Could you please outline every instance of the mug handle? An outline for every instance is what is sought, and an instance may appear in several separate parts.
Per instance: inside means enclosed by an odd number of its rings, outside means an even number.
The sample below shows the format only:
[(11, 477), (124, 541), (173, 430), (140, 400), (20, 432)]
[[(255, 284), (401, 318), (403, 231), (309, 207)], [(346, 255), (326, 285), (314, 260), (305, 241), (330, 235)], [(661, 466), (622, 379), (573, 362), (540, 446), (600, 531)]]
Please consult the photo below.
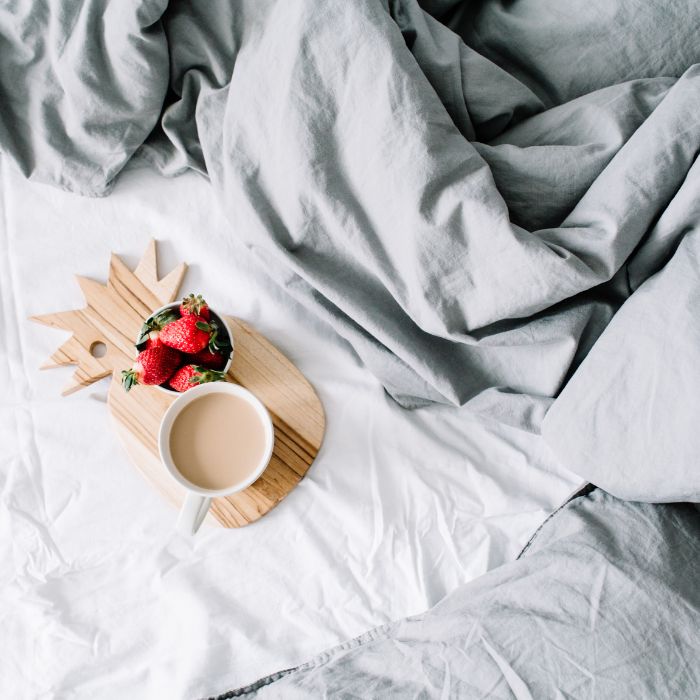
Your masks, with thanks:
[(212, 498), (189, 492), (188, 492), (179, 514), (176, 527), (180, 533), (191, 536), (197, 532), (208, 512)]

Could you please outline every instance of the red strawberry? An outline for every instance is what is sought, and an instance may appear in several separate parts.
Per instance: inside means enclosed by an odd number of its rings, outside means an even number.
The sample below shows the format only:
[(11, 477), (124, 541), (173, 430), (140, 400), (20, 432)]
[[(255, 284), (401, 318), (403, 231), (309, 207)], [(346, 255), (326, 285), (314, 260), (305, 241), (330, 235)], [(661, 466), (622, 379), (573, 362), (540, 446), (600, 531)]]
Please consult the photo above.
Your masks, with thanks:
[(170, 379), (169, 386), (176, 391), (183, 392), (200, 384), (216, 381), (220, 381), (224, 379), (224, 373), (208, 369), (204, 367), (193, 364), (187, 364), (180, 368), (175, 373)]
[(222, 351), (212, 351), (207, 347), (201, 351), (186, 358), (186, 362), (202, 366), (206, 368), (217, 370), (221, 370), (224, 368), (230, 357), (230, 349), (228, 352)]
[(162, 384), (170, 378), (180, 363), (180, 354), (171, 348), (164, 345), (159, 344), (141, 351), (131, 369), (122, 371), (122, 383), (127, 393), (135, 384), (155, 385)]
[(201, 295), (188, 294), (182, 301), (180, 305), (180, 313), (182, 316), (191, 315), (200, 316), (207, 322), (210, 318), (210, 311), (207, 303)]
[(136, 343), (137, 347), (145, 343), (146, 348), (152, 347), (160, 343), (159, 334), (163, 327), (177, 319), (175, 312), (171, 309), (165, 309), (148, 320), (143, 325)]
[[(164, 345), (160, 339), (160, 331), (152, 331), (145, 336), (145, 349), (149, 349), (158, 346)], [(144, 335), (140, 336), (140, 341), (139, 345), (144, 342)]]
[(168, 324), (159, 332), (159, 339), (165, 345), (188, 354), (195, 354), (207, 347), (216, 330), (201, 317), (193, 315), (186, 315)]

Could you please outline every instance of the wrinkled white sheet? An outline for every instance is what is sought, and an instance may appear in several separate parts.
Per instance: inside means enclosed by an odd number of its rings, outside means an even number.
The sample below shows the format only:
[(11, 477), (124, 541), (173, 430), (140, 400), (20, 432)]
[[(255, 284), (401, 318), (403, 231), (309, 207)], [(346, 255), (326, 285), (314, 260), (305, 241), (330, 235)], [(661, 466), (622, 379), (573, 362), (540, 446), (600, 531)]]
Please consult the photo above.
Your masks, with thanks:
[[(0, 159), (0, 371), (4, 380), (0, 396), (0, 674), (3, 698), (131, 698), (192, 697), (215, 693), (300, 662), (323, 649), (384, 622), (427, 609), (455, 587), (514, 556), (543, 518), (578, 486), (580, 479), (559, 468), (539, 437), (459, 410), (439, 406), (408, 413), (394, 404), (339, 337), (295, 305), (256, 271), (217, 209), (210, 186), (195, 174), (169, 180), (144, 170), (128, 171), (109, 198), (89, 200), (26, 181)], [(66, 335), (26, 321), (28, 315), (78, 307), (83, 303), (73, 272), (105, 280), (110, 250), (134, 264), (151, 236), (160, 240), (162, 271), (185, 258), (191, 265), (182, 291), (202, 291), (216, 306), (254, 323), (298, 365), (317, 388), (327, 411), (327, 436), (322, 452), (302, 484), (281, 506), (254, 526), (238, 531), (206, 529), (195, 540), (184, 539), (173, 531), (175, 513), (134, 470), (111, 430), (106, 403), (107, 379), (66, 399), (59, 396), (71, 370), (38, 371), (38, 367)]]

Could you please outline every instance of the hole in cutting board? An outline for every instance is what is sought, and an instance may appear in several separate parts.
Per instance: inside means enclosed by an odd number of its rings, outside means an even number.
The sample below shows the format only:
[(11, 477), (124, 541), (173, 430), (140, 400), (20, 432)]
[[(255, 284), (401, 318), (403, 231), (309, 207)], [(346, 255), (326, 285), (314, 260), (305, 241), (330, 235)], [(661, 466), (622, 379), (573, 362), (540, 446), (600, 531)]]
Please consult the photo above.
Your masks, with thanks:
[(105, 343), (101, 341), (96, 341), (91, 344), (90, 348), (90, 352), (93, 357), (98, 358), (102, 358), (106, 355), (107, 351), (107, 347)]

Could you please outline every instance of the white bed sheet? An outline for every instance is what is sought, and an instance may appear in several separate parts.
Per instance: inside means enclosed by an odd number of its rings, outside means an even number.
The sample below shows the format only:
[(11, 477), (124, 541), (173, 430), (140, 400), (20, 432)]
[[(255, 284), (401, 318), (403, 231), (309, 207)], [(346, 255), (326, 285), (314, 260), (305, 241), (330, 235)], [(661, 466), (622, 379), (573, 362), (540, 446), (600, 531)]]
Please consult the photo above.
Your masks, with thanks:
[[(219, 212), (207, 182), (195, 174), (168, 181), (145, 169), (126, 172), (110, 197), (90, 200), (26, 181), (0, 159), (0, 366), (4, 380), (0, 392), (0, 674), (3, 698), (128, 698), (196, 697), (217, 693), (290, 665), (379, 624), (427, 609), (453, 588), (514, 556), (535, 528), (578, 484), (578, 478), (558, 467), (539, 438), (444, 406), (407, 413), (395, 405), (340, 338), (291, 302), (250, 267), (247, 255)], [(79, 307), (82, 301), (73, 273), (105, 280), (110, 250), (135, 264), (150, 237), (159, 238), (163, 271), (185, 258), (191, 265), (182, 291), (201, 291), (218, 307), (244, 318), (268, 335), (302, 370), (318, 390), (327, 412), (327, 435), (321, 454), (302, 483), (279, 508), (250, 528), (231, 531), (208, 528), (192, 541), (174, 533), (175, 511), (155, 493), (131, 465), (111, 429), (106, 404), (107, 379), (65, 399), (59, 395), (72, 370), (41, 372), (37, 368), (67, 335), (26, 321), (28, 315)]]

